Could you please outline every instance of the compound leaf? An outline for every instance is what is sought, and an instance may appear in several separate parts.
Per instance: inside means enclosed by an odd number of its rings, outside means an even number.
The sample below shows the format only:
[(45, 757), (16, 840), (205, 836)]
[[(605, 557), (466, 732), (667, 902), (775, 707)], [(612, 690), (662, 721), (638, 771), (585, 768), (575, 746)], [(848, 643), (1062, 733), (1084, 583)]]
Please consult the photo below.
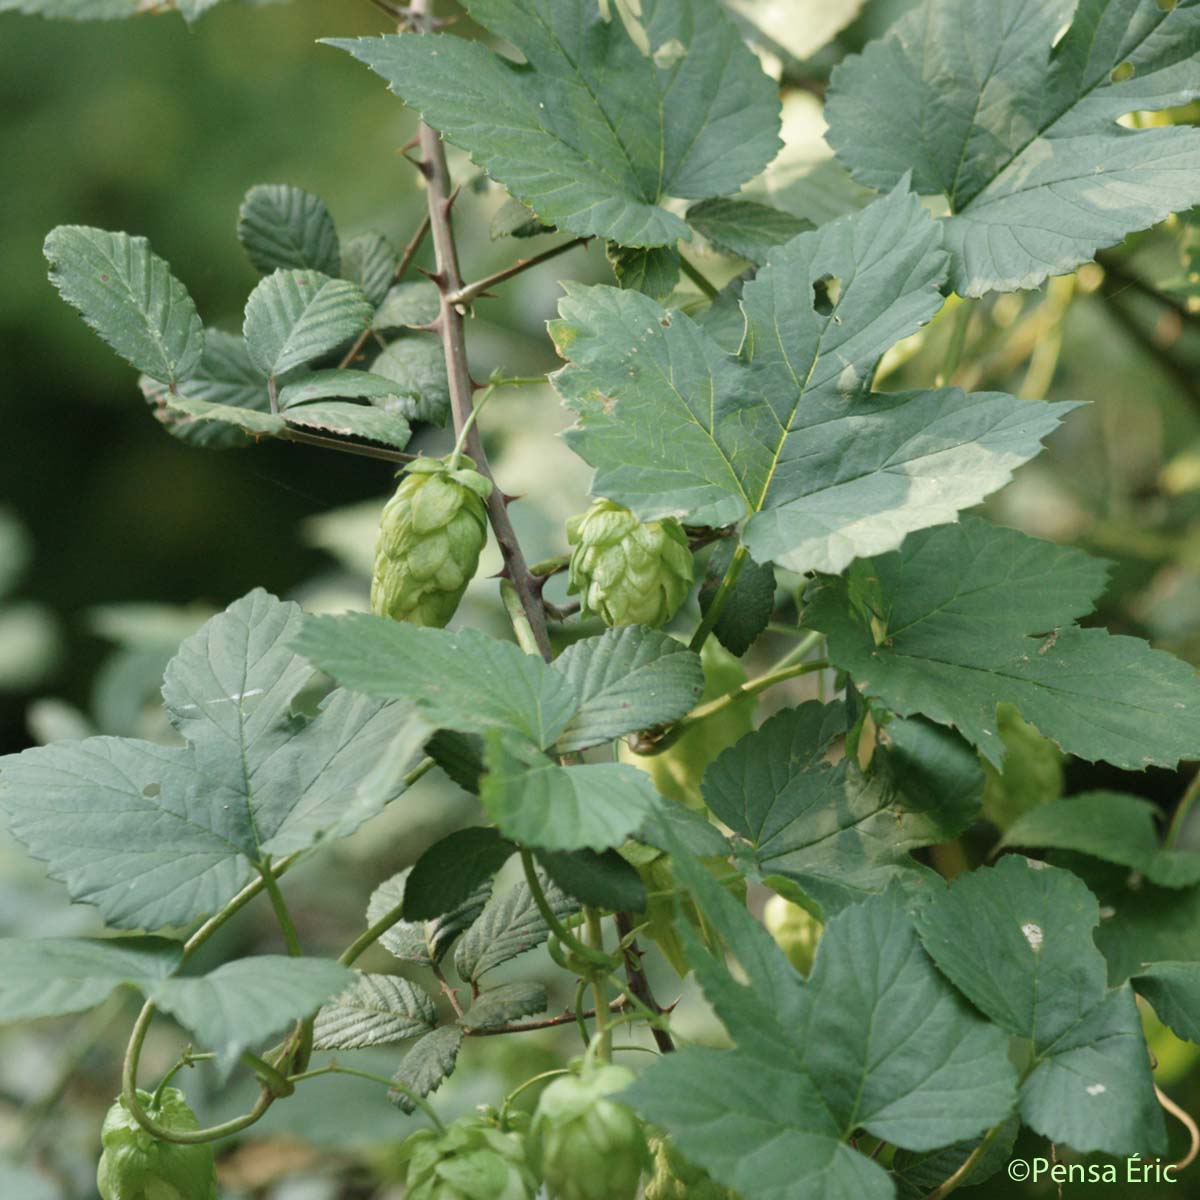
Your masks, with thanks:
[(973, 518), (911, 535), (900, 550), (861, 566), (872, 581), (869, 603), (854, 608), (850, 579), (827, 580), (812, 599), (804, 620), (827, 635), (830, 661), (851, 674), (860, 690), (902, 715), (922, 714), (937, 722), (955, 727), (997, 768), (1003, 763), (1004, 747), (998, 731), (997, 704), (1012, 703), (1027, 721), (1069, 753), (1136, 771), (1151, 765), (1174, 766), (1179, 759), (1200, 754), (1200, 684), (1192, 667), (1131, 637), (1113, 636), (1098, 628), (1081, 629), (1070, 623), (1090, 609), (1103, 584), (1105, 565), (1081, 553)]
[(140, 372), (164, 384), (177, 384), (197, 371), (204, 348), (204, 329), (188, 290), (171, 272), (168, 263), (153, 253), (147, 239), (83, 226), (59, 226), (47, 236), (43, 250), (50, 267), (50, 280), (68, 304), (75, 308), (98, 335)]
[(313, 271), (335, 277), (342, 273), (342, 261), (338, 236), (332, 217), (320, 197), (294, 185), (256, 185), (248, 191), (239, 211), (237, 235), (249, 259), (262, 274), (269, 274), (278, 269)]
[[(371, 365), (371, 373), (390, 381), (396, 398), (388, 406), (410, 419), (440, 425), (444, 424), (450, 412), (450, 396), (444, 356), (438, 339), (421, 333), (400, 338), (390, 343)], [(396, 312), (397, 306), (388, 303), (382, 311)]]
[(464, 1028), (474, 1030), (490, 1030), (506, 1025), (522, 1017), (532, 1015), (545, 1010), (548, 1002), (546, 989), (543, 985), (528, 981), (513, 981), (481, 993), (460, 1020)]
[(555, 387), (579, 418), (566, 440), (597, 471), (592, 489), (651, 519), (673, 514), (693, 524), (720, 526), (747, 519), (742, 540), (755, 561), (799, 571), (842, 571), (855, 556), (896, 548), (905, 533), (947, 520), (1007, 482), (1014, 468), (1034, 456), (1069, 407), (1025, 402), (1006, 396), (941, 389), (882, 395), (869, 390), (876, 363), (887, 349), (925, 324), (940, 308), (945, 265), (939, 229), (913, 196), (899, 190), (864, 210), (799, 236), (773, 251), (767, 265), (742, 291), (747, 330), (741, 357), (730, 356), (692, 319), (631, 291), (569, 285), (551, 334), (568, 365), (554, 375)]
[(277, 376), (320, 357), (355, 337), (368, 327), (374, 315), (374, 307), (355, 284), (313, 271), (280, 269), (265, 277), (256, 287), (247, 301), (243, 331), (251, 359), (267, 376)]
[(416, 1105), (409, 1092), (424, 1097), (432, 1093), (453, 1072), (465, 1034), (459, 1025), (447, 1025), (431, 1031), (418, 1039), (405, 1056), (394, 1078), (395, 1082), (403, 1085), (404, 1090), (396, 1089), (389, 1092), (389, 1099), (408, 1114), (416, 1110)]
[(437, 1025), (437, 1009), (429, 995), (416, 984), (397, 976), (359, 973), (350, 987), (323, 1006), (317, 1014), (314, 1029), (314, 1050), (347, 1050), (394, 1044), (430, 1031)]
[(621, 21), (605, 21), (595, 0), (471, 0), (471, 16), (522, 52), (520, 64), (459, 37), (414, 34), (332, 41), (386, 79), (391, 89), (545, 222), (575, 234), (602, 237), (627, 246), (662, 246), (689, 235), (684, 221), (661, 205), (669, 197), (698, 199), (733, 192), (763, 169), (778, 150), (779, 103), (775, 87), (739, 38), (717, 0), (643, 0), (640, 6), (650, 54), (634, 44)]
[(952, 284), (964, 296), (1035, 287), (1049, 275), (1064, 274), (1130, 234), (1200, 202), (1200, 131), (1182, 126), (1134, 130), (1117, 124), (1126, 113), (1182, 106), (1200, 94), (1200, 7), (1184, 0), (965, 0), (927, 0), (896, 23), (890, 34), (835, 70), (828, 107), (829, 140), (859, 182), (878, 188), (893, 188), (910, 170), (918, 192), (944, 197), (950, 208), (945, 242), (953, 257)]
[[(455, 967), (461, 977), (475, 983), (488, 971), (540, 945), (547, 940), (550, 930), (535, 903), (527, 883), (520, 881), (504, 892), (491, 898), (458, 945), (455, 956)], [(579, 910), (578, 902), (550, 883), (544, 873), (539, 872), (539, 879), (551, 910), (559, 921), (565, 921)]]

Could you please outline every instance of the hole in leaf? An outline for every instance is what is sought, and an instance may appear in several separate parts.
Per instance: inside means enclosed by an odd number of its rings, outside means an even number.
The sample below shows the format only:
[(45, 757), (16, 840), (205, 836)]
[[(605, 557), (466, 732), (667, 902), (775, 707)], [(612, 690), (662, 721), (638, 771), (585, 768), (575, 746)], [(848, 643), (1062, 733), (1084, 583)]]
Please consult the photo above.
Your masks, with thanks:
[(1133, 77), (1135, 73), (1135, 67), (1131, 62), (1125, 61), (1112, 70), (1111, 75), (1111, 79), (1113, 83), (1121, 83)]
[(840, 278), (827, 274), (813, 282), (813, 302), (815, 311), (820, 315), (825, 316), (831, 315), (840, 298), (842, 283)]
[(143, 796), (150, 798), (157, 797), (161, 792), (161, 786), (157, 783), (153, 783), (145, 786), (142, 791)]

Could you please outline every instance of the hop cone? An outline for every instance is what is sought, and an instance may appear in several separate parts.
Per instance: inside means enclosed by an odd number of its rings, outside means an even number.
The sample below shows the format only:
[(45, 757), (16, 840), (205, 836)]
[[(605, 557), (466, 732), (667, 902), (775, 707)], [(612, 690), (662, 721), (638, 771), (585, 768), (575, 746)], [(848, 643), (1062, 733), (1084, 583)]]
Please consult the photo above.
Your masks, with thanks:
[(441, 1136), (425, 1130), (410, 1139), (406, 1197), (410, 1200), (534, 1200), (538, 1189), (537, 1181), (527, 1165), (523, 1139), (517, 1134), (503, 1132), (476, 1117), (458, 1120)]
[(683, 1158), (667, 1137), (652, 1138), (650, 1145), (654, 1158), (653, 1175), (645, 1190), (645, 1200), (737, 1200), (729, 1190), (716, 1183), (701, 1169), (696, 1167)]
[(634, 1200), (647, 1155), (645, 1135), (637, 1115), (625, 1105), (607, 1097), (631, 1086), (635, 1076), (626, 1068), (609, 1065), (555, 1080), (544, 1092), (535, 1111), (530, 1132), (530, 1159), (545, 1183), (550, 1200)]
[[(140, 1126), (126, 1106), (123, 1098), (118, 1098), (105, 1117), (101, 1135), (103, 1151), (97, 1173), (97, 1186), (102, 1200), (217, 1200), (218, 1195), (212, 1143), (181, 1145), (157, 1140)], [(144, 1111), (157, 1122), (173, 1130), (186, 1131), (198, 1129), (199, 1125), (182, 1092), (169, 1087), (164, 1089), (160, 1103), (156, 1104), (150, 1094), (139, 1090), (137, 1094)]]
[(570, 562), (569, 593), (580, 594), (584, 613), (596, 613), (609, 626), (643, 624), (660, 628), (675, 614), (685, 599), (694, 578), (692, 558), (684, 530), (674, 518), (642, 523), (628, 510), (604, 498), (593, 503), (586, 513), (571, 519), (567, 531), (573, 550)]
[(780, 896), (772, 896), (764, 907), (764, 925), (796, 969), (806, 976), (810, 973), (823, 928), (822, 924), (805, 909)]
[(488, 531), (484, 504), (492, 484), (470, 467), (454, 469), (437, 459), (419, 459), (411, 464), (382, 514), (371, 591), (372, 609), (375, 613), (423, 626), (444, 627), (453, 615), (476, 568)]

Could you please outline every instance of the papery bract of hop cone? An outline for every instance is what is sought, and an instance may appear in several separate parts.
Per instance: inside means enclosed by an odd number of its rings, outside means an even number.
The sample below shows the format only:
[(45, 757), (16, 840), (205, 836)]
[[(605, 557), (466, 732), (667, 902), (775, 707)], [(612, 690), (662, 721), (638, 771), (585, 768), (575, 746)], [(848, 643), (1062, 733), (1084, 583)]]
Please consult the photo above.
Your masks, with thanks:
[(443, 460), (421, 458), (409, 465), (393, 496), (385, 506), (381, 518), (371, 590), (371, 606), (374, 613), (423, 626), (444, 627), (453, 616), (476, 569), (488, 535), (485, 502), (493, 487), (464, 457), (456, 469)]
[[(105, 1117), (101, 1134), (102, 1154), (97, 1173), (97, 1187), (102, 1200), (218, 1200), (217, 1181), (212, 1143), (185, 1145), (159, 1140), (140, 1126), (121, 1097), (115, 1102)], [(167, 1086), (156, 1104), (152, 1094), (138, 1090), (137, 1096), (147, 1116), (167, 1129), (184, 1132), (197, 1130), (199, 1125), (182, 1092)]]
[(653, 1174), (645, 1189), (644, 1200), (736, 1200), (735, 1195), (723, 1186), (714, 1182), (706, 1172), (687, 1161), (667, 1137), (654, 1137), (649, 1141), (653, 1159)]
[(694, 565), (686, 533), (675, 518), (641, 523), (629, 510), (606, 499), (599, 499), (585, 513), (571, 519), (566, 527), (571, 548), (568, 592), (580, 595), (584, 614), (596, 614), (609, 626), (639, 624), (660, 628), (678, 611), (694, 580)]
[(528, 1165), (523, 1137), (515, 1132), (503, 1132), (494, 1125), (476, 1116), (455, 1121), (442, 1135), (428, 1129), (412, 1136), (406, 1148), (409, 1157), (406, 1195), (409, 1200), (535, 1200), (539, 1184)]

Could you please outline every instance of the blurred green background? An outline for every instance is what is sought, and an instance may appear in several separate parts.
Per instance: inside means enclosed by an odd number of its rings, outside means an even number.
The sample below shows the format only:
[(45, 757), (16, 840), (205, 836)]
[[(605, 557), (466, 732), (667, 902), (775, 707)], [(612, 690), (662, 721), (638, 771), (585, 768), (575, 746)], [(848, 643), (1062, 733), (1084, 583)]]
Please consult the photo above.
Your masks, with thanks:
[[(0, 752), (91, 731), (160, 736), (154, 701), (165, 659), (203, 616), (258, 585), (316, 606), (363, 605), (377, 505), (393, 485), (388, 464), (280, 443), (213, 453), (171, 439), (148, 414), (131, 372), (99, 343), (47, 283), (41, 241), (55, 224), (87, 224), (145, 235), (189, 287), (207, 323), (235, 330), (256, 275), (234, 238), (242, 194), (256, 182), (296, 183), (325, 198), (344, 238), (374, 229), (403, 246), (424, 213), (416, 172), (398, 155), (415, 122), (374, 76), (316, 39), (385, 31), (387, 22), (365, 2), (300, 0), (290, 5), (222, 5), (189, 30), (176, 16), (87, 26), (0, 15), (0, 353), (5, 443), (0, 459)], [(973, 313), (960, 385), (1089, 402), (988, 509), (996, 519), (1112, 559), (1112, 583), (1097, 621), (1200, 661), (1200, 330), (1186, 258), (1194, 235), (1180, 219), (1106, 256), (1106, 263), (1032, 293), (991, 298)], [(131, 1012), (117, 1005), (92, 1018), (0, 1032), (0, 1200), (93, 1200), (96, 1127), (116, 1085), (116, 1054)], [(225, 1163), (227, 1197), (311, 1200), (397, 1196), (388, 1154), (411, 1123), (369, 1088), (327, 1079), (276, 1110)], [(402, 807), (297, 873), (288, 891), (313, 946), (333, 949), (357, 929), (370, 887), (413, 861), (435, 837), (474, 816), (466, 796), (434, 775)], [(565, 418), (548, 388), (500, 393), (485, 422), (501, 481), (531, 496), (513, 509), (531, 559), (563, 551), (562, 520), (584, 504), (589, 472), (555, 437)], [(887, 25), (908, 0), (878, 0), (788, 91), (788, 148), (760, 187), (778, 204), (820, 221), (858, 202), (857, 193), (821, 155), (818, 91), (832, 61)], [(559, 276), (611, 282), (601, 248), (589, 248), (521, 277), (480, 307), (468, 330), (475, 373), (538, 374), (556, 365), (543, 323), (554, 314)], [(96, 925), (12, 845), (0, 839), (0, 933), (68, 933)], [(481, 1038), (440, 1100), (451, 1114), (490, 1101), (577, 1043)], [(503, 196), (469, 189), (458, 206), (465, 273), (477, 277), (556, 240), (492, 242), (487, 227)], [(938, 372), (955, 316), (953, 307), (884, 362), (884, 388), (928, 385)], [(1135, 776), (1074, 763), (1066, 766), (1067, 792), (1102, 786), (1148, 795), (1169, 814), (1190, 776), (1162, 771)], [(1191, 1111), (1200, 1111), (1195, 1052), (1159, 1030), (1160, 1081)], [(251, 908), (206, 951), (208, 965), (234, 954), (279, 948), (268, 916)], [(464, 619), (501, 628), (490, 583), (481, 578), (468, 597)], [(205, 1117), (232, 1113), (246, 1097), (189, 1081)], [(1200, 1168), (1173, 1188), (1093, 1189), (1095, 1195), (1200, 1196)], [(170, 1063), (179, 1043), (168, 1025), (147, 1046), (147, 1073)], [(1022, 1188), (998, 1179), (977, 1196), (1053, 1196), (1053, 1185)], [(721, 283), (740, 269), (699, 248), (695, 261)], [(416, 446), (444, 446), (444, 430), (422, 432)], [(376, 1069), (391, 1074), (397, 1056), (380, 1053)], [(456, 154), (458, 179), (475, 172)]]

